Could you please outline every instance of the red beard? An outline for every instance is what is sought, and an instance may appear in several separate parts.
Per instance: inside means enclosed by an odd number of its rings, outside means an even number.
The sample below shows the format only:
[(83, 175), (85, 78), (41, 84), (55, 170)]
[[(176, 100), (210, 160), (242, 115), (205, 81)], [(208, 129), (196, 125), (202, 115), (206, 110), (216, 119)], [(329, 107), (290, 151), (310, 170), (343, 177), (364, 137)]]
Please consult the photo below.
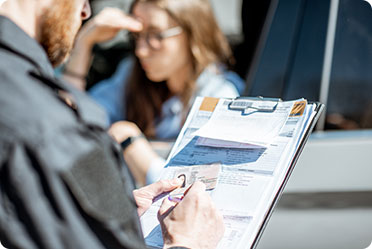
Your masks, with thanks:
[[(55, 1), (55, 3), (50, 9), (46, 10), (44, 14), (41, 19), (41, 24), (40, 43), (46, 52), (51, 63), (55, 67), (59, 65), (66, 59), (70, 52), (73, 46), (75, 36), (81, 24), (80, 13), (77, 13), (77, 9), (75, 5), (75, 1), (67, 0), (58, 0), (60, 1)], [(78, 14), (79, 19), (76, 18)]]

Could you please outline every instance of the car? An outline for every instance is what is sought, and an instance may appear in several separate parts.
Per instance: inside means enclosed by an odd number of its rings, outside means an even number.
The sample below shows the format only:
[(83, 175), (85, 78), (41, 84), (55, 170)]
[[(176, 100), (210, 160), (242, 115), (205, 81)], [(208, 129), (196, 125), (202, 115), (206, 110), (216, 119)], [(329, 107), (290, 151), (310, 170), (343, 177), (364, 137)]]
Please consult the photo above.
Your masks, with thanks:
[[(370, 154), (372, 150), (372, 69), (372, 8), (365, 0), (271, 0), (265, 15), (265, 20), (246, 75), (247, 85), (245, 95), (256, 96), (278, 97), (286, 100), (304, 97), (310, 101), (320, 101), (326, 105), (326, 111), (318, 123), (316, 130), (311, 136), (298, 162), (281, 199), (267, 227), (257, 248), (261, 249), (272, 248), (310, 248), (367, 248), (372, 242), (372, 163)], [(249, 1), (250, 8), (254, 8), (254, 1)]]

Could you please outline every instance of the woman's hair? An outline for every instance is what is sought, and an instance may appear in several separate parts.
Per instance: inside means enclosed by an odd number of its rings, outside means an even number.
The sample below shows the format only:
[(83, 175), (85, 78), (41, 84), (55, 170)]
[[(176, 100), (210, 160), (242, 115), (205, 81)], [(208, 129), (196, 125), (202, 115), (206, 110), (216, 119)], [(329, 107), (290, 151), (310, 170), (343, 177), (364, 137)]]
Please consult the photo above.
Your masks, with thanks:
[[(209, 0), (135, 0), (132, 6), (132, 10), (137, 3), (151, 3), (166, 11), (178, 24), (183, 30), (187, 37), (192, 61), (192, 65), (193, 71), (189, 81), (186, 84), (184, 91), (180, 97), (184, 105), (184, 108), (188, 108), (188, 103), (194, 91), (196, 80), (202, 71), (210, 64), (214, 62), (220, 62), (230, 66), (233, 62), (232, 53), (226, 38), (218, 26), (211, 6)], [(136, 123), (146, 136), (152, 137), (155, 136), (155, 130), (156, 118), (161, 116), (162, 104), (172, 96), (166, 84), (156, 84), (148, 79), (137, 58), (129, 80), (125, 98), (126, 114), (128, 120)]]

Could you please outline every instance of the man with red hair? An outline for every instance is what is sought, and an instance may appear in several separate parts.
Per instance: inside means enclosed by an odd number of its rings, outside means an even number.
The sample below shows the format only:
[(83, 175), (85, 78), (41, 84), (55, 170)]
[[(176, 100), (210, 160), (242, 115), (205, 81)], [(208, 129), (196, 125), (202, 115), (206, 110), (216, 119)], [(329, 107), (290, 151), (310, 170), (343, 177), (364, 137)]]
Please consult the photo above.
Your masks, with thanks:
[[(135, 191), (131, 173), (124, 167), (120, 146), (106, 133), (104, 113), (85, 94), (54, 78), (53, 67), (63, 62), (70, 52), (75, 36), (81, 25), (82, 21), (90, 17), (90, 6), (88, 0), (8, 0), (0, 6), (0, 223), (0, 240), (3, 245), (10, 248), (146, 248), (142, 234), (138, 217), (144, 213), (157, 195), (178, 188), (183, 183), (176, 179), (158, 182)], [(216, 210), (202, 183), (196, 183), (189, 190), (182, 202), (177, 204), (165, 200), (158, 214), (163, 234), (164, 248), (215, 248), (223, 233), (222, 217)], [(123, 13), (123, 28), (135, 31), (142, 30), (141, 24)]]

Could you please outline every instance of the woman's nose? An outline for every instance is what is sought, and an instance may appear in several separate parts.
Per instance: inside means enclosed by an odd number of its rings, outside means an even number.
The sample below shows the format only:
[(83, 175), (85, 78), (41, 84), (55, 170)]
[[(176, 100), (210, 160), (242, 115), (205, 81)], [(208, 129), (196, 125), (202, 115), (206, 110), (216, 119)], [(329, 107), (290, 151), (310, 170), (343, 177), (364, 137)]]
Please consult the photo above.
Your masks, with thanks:
[(135, 53), (137, 57), (141, 58), (145, 58), (145, 57), (149, 56), (149, 55), (151, 51), (149, 50), (151, 50), (149, 46), (145, 40), (146, 39), (140, 38), (138, 40), (137, 38), (136, 44)]

